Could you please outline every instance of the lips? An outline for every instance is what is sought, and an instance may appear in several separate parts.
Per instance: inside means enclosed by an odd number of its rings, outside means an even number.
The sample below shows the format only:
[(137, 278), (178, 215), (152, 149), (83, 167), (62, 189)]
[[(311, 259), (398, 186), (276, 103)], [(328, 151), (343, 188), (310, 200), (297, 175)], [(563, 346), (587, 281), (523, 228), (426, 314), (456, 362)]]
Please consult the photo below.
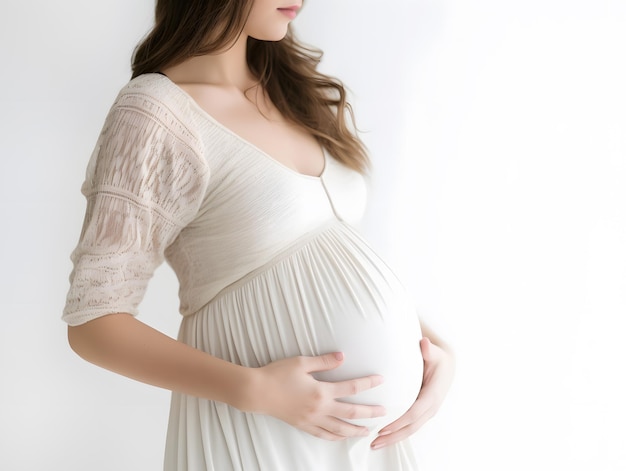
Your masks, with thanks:
[(299, 5), (293, 5), (291, 6), (278, 8), (277, 10), (284, 14), (290, 18), (292, 19), (296, 17), (298, 10), (302, 7)]

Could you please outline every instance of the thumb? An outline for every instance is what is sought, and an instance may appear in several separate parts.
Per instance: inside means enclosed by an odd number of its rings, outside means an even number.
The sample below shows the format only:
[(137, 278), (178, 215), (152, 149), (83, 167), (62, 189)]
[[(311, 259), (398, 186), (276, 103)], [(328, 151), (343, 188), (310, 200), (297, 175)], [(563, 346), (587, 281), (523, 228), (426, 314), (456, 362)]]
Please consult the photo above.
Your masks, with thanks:
[(420, 341), (420, 345), (422, 356), (425, 362), (426, 361), (430, 361), (432, 358), (432, 344), (429, 339), (428, 337), (423, 337)]
[(429, 338), (423, 337), (420, 341), (420, 345), (422, 353), (423, 360), (426, 362), (436, 362), (440, 360), (443, 356), (444, 352), (442, 348), (437, 345), (432, 343)]
[(338, 367), (343, 361), (344, 357), (343, 353), (339, 352), (335, 352), (333, 353), (329, 353), (322, 355), (307, 358), (306, 368), (308, 373), (315, 372), (325, 371), (334, 369)]

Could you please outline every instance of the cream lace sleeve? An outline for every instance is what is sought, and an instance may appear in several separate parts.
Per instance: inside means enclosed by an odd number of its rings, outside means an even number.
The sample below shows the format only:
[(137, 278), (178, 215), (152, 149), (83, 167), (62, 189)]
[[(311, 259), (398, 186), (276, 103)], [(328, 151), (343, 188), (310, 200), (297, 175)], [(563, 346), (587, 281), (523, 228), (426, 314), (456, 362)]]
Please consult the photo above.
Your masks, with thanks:
[(210, 173), (203, 157), (201, 142), (161, 101), (143, 95), (128, 93), (119, 97), (108, 116), (88, 167), (86, 179), (81, 190), (87, 199), (86, 214), (79, 242), (71, 257), (74, 267), (70, 277), (70, 288), (62, 318), (70, 325), (78, 325), (107, 314), (123, 312), (135, 315), (149, 280), (157, 266), (163, 261), (165, 248), (173, 242), (183, 227), (193, 219), (203, 199)]

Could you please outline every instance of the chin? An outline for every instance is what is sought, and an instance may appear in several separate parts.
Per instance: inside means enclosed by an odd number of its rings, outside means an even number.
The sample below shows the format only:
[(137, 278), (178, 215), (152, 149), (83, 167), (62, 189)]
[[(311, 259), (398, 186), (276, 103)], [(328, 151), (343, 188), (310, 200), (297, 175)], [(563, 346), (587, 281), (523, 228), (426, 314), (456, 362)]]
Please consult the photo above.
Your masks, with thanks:
[(260, 31), (254, 31), (249, 33), (249, 36), (259, 41), (276, 42), (280, 41), (286, 37), (288, 30), (287, 25), (282, 25), (272, 28), (266, 28)]

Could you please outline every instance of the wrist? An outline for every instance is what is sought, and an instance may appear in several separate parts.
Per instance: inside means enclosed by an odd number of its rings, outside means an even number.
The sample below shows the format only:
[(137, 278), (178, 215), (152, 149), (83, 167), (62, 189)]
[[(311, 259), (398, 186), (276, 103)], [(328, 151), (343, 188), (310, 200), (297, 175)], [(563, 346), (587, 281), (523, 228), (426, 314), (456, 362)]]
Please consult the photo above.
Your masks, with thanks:
[(229, 401), (230, 405), (244, 412), (249, 412), (253, 413), (260, 412), (262, 408), (260, 406), (263, 388), (261, 387), (262, 379), (261, 368), (241, 367), (240, 378), (237, 382), (237, 386)]

